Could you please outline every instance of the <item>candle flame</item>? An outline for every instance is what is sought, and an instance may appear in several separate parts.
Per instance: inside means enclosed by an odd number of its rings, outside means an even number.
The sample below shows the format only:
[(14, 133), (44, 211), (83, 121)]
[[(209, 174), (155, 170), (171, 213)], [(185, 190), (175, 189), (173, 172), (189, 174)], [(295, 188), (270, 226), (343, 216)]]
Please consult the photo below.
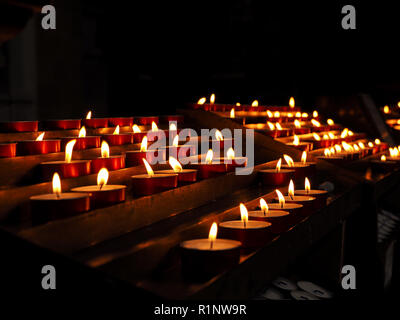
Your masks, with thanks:
[(207, 164), (211, 164), (213, 159), (213, 153), (212, 149), (209, 149), (206, 155), (206, 159), (205, 160)]
[(305, 112), (301, 114), (301, 117), (304, 118), (308, 118), (309, 115), (307, 115), (309, 114)]
[(348, 134), (349, 129), (347, 128), (345, 128), (341, 133), (341, 138), (346, 138)]
[(388, 105), (385, 105), (383, 109), (383, 111), (386, 115), (387, 114), (390, 112), (389, 107)]
[(258, 100), (254, 100), (251, 105), (253, 107), (258, 107), (259, 105), (259, 104)]
[(118, 124), (113, 133), (113, 135), (119, 135), (120, 133), (120, 127)]
[(330, 137), (326, 134), (323, 134), (322, 140), (323, 139), (324, 140), (328, 140), (329, 138)]
[(368, 142), (368, 147), (372, 148), (374, 146), (373, 142)]
[(330, 125), (334, 125), (334, 121), (331, 119), (327, 119), (327, 124)]
[(311, 119), (311, 123), (314, 125), (312, 126), (319, 127), (321, 126), (320, 122), (314, 119)]
[(97, 178), (97, 185), (98, 185), (100, 189), (105, 185), (107, 184), (109, 176), (109, 173), (107, 169), (106, 168), (102, 168), (98, 173)]
[(233, 160), (235, 157), (235, 153), (232, 147), (230, 147), (227, 152), (227, 157), (229, 160)]
[(297, 118), (301, 118), (301, 112), (296, 112), (295, 117)]
[(79, 132), (78, 137), (82, 138), (80, 137), (86, 137), (86, 131), (85, 126), (82, 126), (82, 127)]
[(178, 160), (171, 156), (169, 158), (169, 163), (172, 168), (173, 168), (174, 172), (182, 172), (183, 170), (182, 166), (181, 165)]
[(280, 190), (277, 189), (275, 190), (278, 196), (279, 204), (282, 209), (285, 205), (285, 199), (283, 195), (280, 191)]
[(384, 155), (381, 156), (381, 161), (386, 161), (386, 156)]
[(318, 111), (314, 110), (316, 111), (313, 111), (313, 118), (317, 118), (318, 116)]
[(295, 106), (295, 100), (292, 96), (291, 98), (290, 96), (289, 103), (290, 108), (294, 108)]
[(172, 131), (177, 131), (177, 127), (175, 123), (171, 123), (169, 127), (169, 130)]
[(273, 113), (269, 110), (265, 111), (267, 112), (267, 116), (270, 118), (274, 117), (273, 116)]
[(141, 131), (141, 130), (135, 123), (132, 127), (132, 131), (135, 133), (140, 133)]
[(363, 142), (359, 142), (358, 145), (361, 149), (365, 149), (365, 146)]
[(310, 182), (308, 178), (306, 176), (305, 181), (305, 188), (307, 195), (311, 189)]
[(327, 147), (324, 151), (324, 156), (329, 158), (331, 155), (331, 153), (329, 149)]
[(61, 182), (59, 174), (56, 171), (53, 175), (52, 184), (52, 190), (55, 195), (56, 193), (58, 197), (61, 193)]
[(210, 99), (210, 104), (214, 104), (215, 102), (215, 94), (213, 94), (215, 93), (211, 94)]
[(203, 97), (199, 99), (197, 103), (197, 104), (202, 105), (206, 102), (206, 98), (204, 97)]
[(70, 163), (72, 158), (73, 148), (76, 142), (76, 139), (70, 141), (66, 144), (65, 151), (65, 162)]
[(328, 132), (328, 135), (330, 139), (335, 139), (335, 135), (331, 132)]
[(92, 111), (89, 111), (87, 114), (86, 119), (91, 119), (92, 115)]
[(264, 214), (265, 216), (268, 213), (269, 209), (266, 201), (262, 198), (260, 198), (260, 207)]
[(400, 157), (399, 156), (399, 150), (395, 147), (393, 148), (389, 148), (389, 152), (391, 157), (394, 158)]
[(288, 190), (288, 194), (292, 199), (294, 196), (294, 184), (292, 179), (291, 179), (289, 185)]
[(230, 118), (235, 118), (235, 110), (233, 107), (230, 112)]
[(241, 220), (244, 224), (245, 228), (248, 221), (248, 211), (244, 204), (242, 203), (240, 203), (240, 210), (241, 216)]
[(304, 164), (306, 164), (307, 160), (307, 153), (308, 152), (304, 151), (303, 150), (301, 158), (301, 162)]
[(296, 128), (301, 128), (301, 122), (299, 120), (295, 119), (294, 123)]
[(340, 153), (342, 150), (341, 146), (337, 144), (335, 145), (334, 146), (334, 147), (336, 151), (336, 153)]
[(101, 146), (101, 157), (104, 158), (108, 158), (110, 153), (110, 151), (109, 146), (107, 142), (103, 140)]
[(294, 134), (293, 145), (298, 146), (300, 142), (299, 138), (296, 134), (295, 136)]
[(353, 132), (349, 130), (348, 133), (349, 136), (353, 136), (354, 133)]
[(153, 121), (152, 122), (151, 127), (151, 131), (154, 131), (152, 132), (157, 131), (158, 131), (158, 127), (156, 123)]
[(276, 167), (276, 171), (279, 172), (280, 172), (282, 159), (280, 158), (277, 163)]
[(274, 117), (277, 118), (281, 117), (280, 116), (280, 112), (279, 111), (275, 111), (274, 113)]
[(277, 122), (275, 126), (276, 126), (277, 130), (280, 130), (278, 131), (282, 130), (282, 128), (279, 122)]
[(316, 141), (320, 141), (321, 139), (319, 135), (315, 133), (313, 133), (313, 137)]
[(172, 145), (174, 147), (178, 147), (179, 143), (179, 137), (180, 136), (176, 135), (173, 140)]
[(142, 158), (144, 159), (142, 159), (145, 165), (146, 170), (149, 177), (153, 177), (154, 176), (154, 172), (149, 164), (146, 159)]
[(238, 101), (236, 104), (236, 106), (240, 106), (241, 105)]
[(293, 113), (287, 113), (287, 117), (289, 118), (293, 118)]
[(269, 130), (272, 130), (270, 131), (275, 130), (275, 128), (274, 124), (268, 121), (267, 124), (269, 128)]
[(289, 167), (294, 167), (294, 163), (293, 159), (289, 156), (285, 154), (283, 156), (285, 160)]
[(336, 151), (334, 147), (331, 147), (330, 150), (331, 154), (334, 155)]
[(218, 141), (223, 141), (224, 139), (222, 134), (221, 131), (217, 130), (216, 129), (215, 136)]
[(381, 143), (380, 139), (376, 138), (378, 139), (375, 139), (374, 143), (375, 141), (375, 144), (380, 145)]
[(209, 233), (209, 237), (208, 237), (211, 244), (211, 248), (214, 241), (215, 241), (217, 237), (218, 227), (216, 222), (214, 222), (211, 227)]
[(45, 132), (41, 133), (36, 139), (36, 141), (42, 141), (44, 137)]
[(147, 147), (148, 141), (147, 136), (144, 136), (142, 140), (140, 150), (141, 152), (145, 152), (147, 151)]

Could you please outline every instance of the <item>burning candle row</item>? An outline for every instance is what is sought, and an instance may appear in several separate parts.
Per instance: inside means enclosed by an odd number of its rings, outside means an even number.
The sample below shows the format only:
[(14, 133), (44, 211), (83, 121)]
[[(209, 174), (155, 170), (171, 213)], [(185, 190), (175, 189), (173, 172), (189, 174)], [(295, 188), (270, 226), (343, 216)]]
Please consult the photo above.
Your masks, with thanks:
[[(240, 220), (231, 220), (222, 222), (218, 224), (214, 222), (211, 227), (208, 238), (202, 239), (197, 239), (185, 241), (180, 244), (182, 263), (182, 270), (185, 276), (203, 278), (211, 277), (232, 267), (239, 262), (240, 252), (240, 248), (249, 249), (256, 248), (264, 246), (277, 235), (288, 230), (304, 218), (312, 214), (325, 205), (327, 198), (327, 192), (323, 190), (311, 190), (307, 177), (305, 183), (306, 189), (302, 190), (294, 191), (293, 181), (291, 181), (289, 186), (288, 195), (284, 196), (279, 190), (276, 190), (277, 197), (275, 199), (279, 202), (268, 204), (262, 197), (260, 200), (260, 206), (249, 212), (243, 203), (239, 204)], [(217, 232), (219, 228), (222, 239), (217, 237)]]

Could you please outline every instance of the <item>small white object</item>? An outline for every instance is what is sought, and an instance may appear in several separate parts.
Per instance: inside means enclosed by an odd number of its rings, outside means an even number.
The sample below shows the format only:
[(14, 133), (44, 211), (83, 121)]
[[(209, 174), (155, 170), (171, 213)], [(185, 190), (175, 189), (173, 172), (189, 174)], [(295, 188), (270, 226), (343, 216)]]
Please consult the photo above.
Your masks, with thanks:
[(320, 300), (320, 299), (313, 295), (307, 292), (300, 290), (290, 291), (291, 296), (296, 300)]
[(333, 183), (329, 181), (326, 181), (319, 185), (318, 189), (324, 190), (328, 192), (330, 192), (334, 191), (335, 187)]
[(281, 289), (290, 291), (294, 290), (298, 289), (297, 288), (296, 284), (291, 281), (287, 279), (282, 277), (279, 277), (273, 281), (273, 284), (277, 287)]
[(270, 287), (272, 288), (268, 288), (261, 296), (269, 300), (283, 300), (285, 299), (283, 294), (279, 291), (277, 289)]
[(328, 299), (332, 298), (333, 296), (332, 292), (329, 291), (311, 282), (307, 281), (298, 281), (297, 283), (298, 287), (311, 294), (319, 298), (323, 298)]

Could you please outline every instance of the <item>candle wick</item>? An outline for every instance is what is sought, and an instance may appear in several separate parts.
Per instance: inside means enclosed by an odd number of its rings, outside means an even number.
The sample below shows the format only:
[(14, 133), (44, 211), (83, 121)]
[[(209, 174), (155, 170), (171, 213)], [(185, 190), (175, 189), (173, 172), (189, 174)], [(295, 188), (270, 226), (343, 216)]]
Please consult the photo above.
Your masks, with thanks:
[(99, 186), (100, 191), (104, 185), (104, 183), (101, 183)]
[(243, 224), (244, 222), (244, 228), (246, 228), (246, 221), (244, 219)]
[(266, 210), (264, 208), (263, 213), (264, 211), (264, 216), (266, 216)]
[(57, 199), (58, 198), (60, 198), (60, 193), (58, 191), (56, 194)]
[(212, 239), (210, 242), (210, 249), (213, 249), (213, 245), (214, 241)]

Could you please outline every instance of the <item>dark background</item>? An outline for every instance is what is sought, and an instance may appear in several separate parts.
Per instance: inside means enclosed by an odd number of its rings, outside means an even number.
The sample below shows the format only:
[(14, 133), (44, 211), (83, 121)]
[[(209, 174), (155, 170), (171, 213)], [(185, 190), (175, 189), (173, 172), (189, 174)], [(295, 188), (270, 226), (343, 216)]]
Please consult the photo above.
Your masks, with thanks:
[[(372, 93), (379, 103), (397, 103), (399, 85), (398, 40), (399, 26), (398, 11), (393, 2), (276, 1), (236, 0), (210, 1), (86, 1), (66, 0), (44, 1), (55, 5), (57, 12), (57, 30), (43, 30), (40, 25), (41, 19), (40, 7), (43, 1), (5, 1), (0, 3), (0, 20), (4, 26), (15, 24), (23, 31), (0, 46), (0, 116), (2, 120), (83, 117), (89, 109), (94, 109), (94, 116), (173, 113), (176, 108), (214, 92), (218, 102), (248, 103), (257, 98), (261, 104), (286, 104), (290, 96), (295, 96), (298, 104), (314, 109), (318, 96), (344, 96), (361, 92)], [(342, 30), (341, 25), (341, 7), (350, 3), (356, 7), (357, 30)], [(32, 8), (40, 11), (32, 15)]]

